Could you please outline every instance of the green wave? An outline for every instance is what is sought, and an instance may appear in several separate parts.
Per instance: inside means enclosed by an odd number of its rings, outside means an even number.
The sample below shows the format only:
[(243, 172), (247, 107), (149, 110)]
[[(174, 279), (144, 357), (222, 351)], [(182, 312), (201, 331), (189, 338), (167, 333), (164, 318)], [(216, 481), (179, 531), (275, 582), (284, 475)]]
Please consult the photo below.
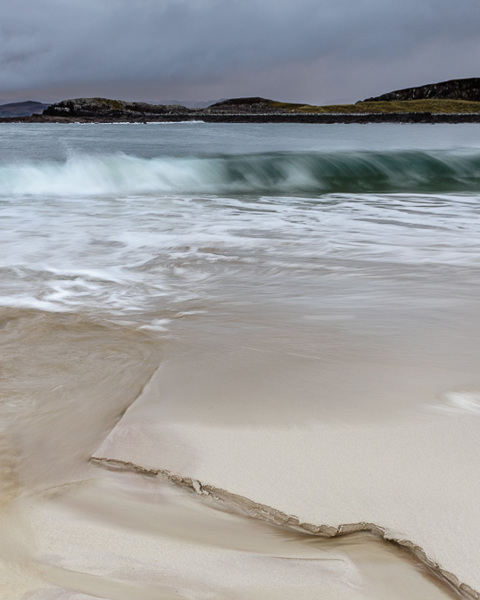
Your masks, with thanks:
[(111, 155), (72, 155), (66, 161), (0, 165), (0, 196), (31, 195), (37, 196), (90, 195), (166, 194), (177, 193), (268, 195), (321, 195), (335, 193), (376, 193), (417, 192), (421, 193), (480, 192), (480, 149), (459, 151), (421, 151), (417, 150), (381, 152), (370, 151), (289, 153), (284, 152), (241, 155), (143, 158), (121, 154)]

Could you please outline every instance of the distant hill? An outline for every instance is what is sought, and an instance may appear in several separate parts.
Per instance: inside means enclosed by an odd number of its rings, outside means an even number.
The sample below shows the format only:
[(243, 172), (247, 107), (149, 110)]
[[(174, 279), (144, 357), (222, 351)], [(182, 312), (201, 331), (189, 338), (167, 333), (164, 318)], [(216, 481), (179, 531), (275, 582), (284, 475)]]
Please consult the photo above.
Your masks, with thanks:
[(30, 116), (34, 114), (41, 114), (44, 110), (48, 108), (49, 104), (32, 101), (26, 101), (24, 102), (9, 103), (0, 105), (0, 117), (4, 118), (17, 117)]
[(398, 90), (387, 93), (380, 96), (368, 98), (363, 102), (402, 101), (432, 99), (447, 99), (451, 100), (480, 101), (480, 78), (468, 78), (466, 79), (457, 79)]
[(238, 98), (233, 98), (220, 101), (213, 104), (207, 108), (211, 111), (234, 112), (241, 112), (264, 111), (269, 112), (275, 109), (275, 102), (271, 100), (260, 97), (242, 97)]

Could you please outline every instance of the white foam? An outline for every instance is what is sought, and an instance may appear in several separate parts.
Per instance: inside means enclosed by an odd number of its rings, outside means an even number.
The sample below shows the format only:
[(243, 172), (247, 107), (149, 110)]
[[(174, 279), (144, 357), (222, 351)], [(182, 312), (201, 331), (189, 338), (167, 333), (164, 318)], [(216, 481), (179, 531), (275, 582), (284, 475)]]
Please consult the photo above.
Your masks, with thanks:
[(453, 415), (472, 414), (480, 414), (480, 392), (476, 391), (452, 391), (444, 394), (445, 403), (434, 405), (431, 408), (435, 411)]
[[(197, 196), (173, 194), (127, 195), (123, 197), (88, 196), (73, 198), (62, 187), (68, 178), (64, 172), (58, 180), (58, 197), (15, 197), (0, 203), (0, 217), (4, 226), (0, 243), (0, 276), (3, 304), (20, 305), (51, 306), (52, 310), (95, 307), (109, 310), (133, 312), (145, 309), (160, 297), (176, 300), (224, 296), (225, 283), (258, 278), (257, 292), (280, 295), (286, 277), (296, 277), (298, 296), (308, 296), (318, 284), (320, 275), (334, 274), (338, 278), (378, 276), (377, 268), (383, 268), (387, 277), (395, 269), (431, 269), (453, 266), (474, 280), (479, 248), (477, 224), (471, 213), (475, 208), (458, 197), (442, 198), (437, 207), (430, 197), (417, 197), (417, 204), (425, 203), (425, 207), (410, 211), (411, 198), (401, 196), (337, 195), (315, 202), (305, 198), (261, 197), (254, 201), (240, 197)], [(432, 306), (461, 301), (460, 294), (437, 294)], [(77, 193), (82, 175), (78, 173), (76, 181), (67, 182)], [(313, 311), (311, 319), (325, 318)], [(389, 298), (389, 302), (402, 302), (401, 298)], [(101, 176), (98, 191), (105, 183)]]

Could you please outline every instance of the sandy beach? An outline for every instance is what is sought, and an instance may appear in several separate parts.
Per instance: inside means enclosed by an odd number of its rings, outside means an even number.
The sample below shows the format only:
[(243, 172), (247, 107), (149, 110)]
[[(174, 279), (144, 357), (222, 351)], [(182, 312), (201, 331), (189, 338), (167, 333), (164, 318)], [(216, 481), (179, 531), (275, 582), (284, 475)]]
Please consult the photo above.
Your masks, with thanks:
[[(480, 474), (477, 468), (480, 395), (477, 389), (452, 389), (441, 397), (426, 388), (429, 375), (432, 388), (439, 383), (436, 372), (422, 372), (423, 380), (410, 364), (397, 371), (397, 381), (417, 384), (416, 397), (426, 402), (421, 411), (405, 410), (396, 415), (384, 415), (372, 421), (358, 415), (349, 422), (329, 414), (328, 423), (312, 418), (315, 406), (297, 405), (284, 411), (276, 425), (266, 424), (268, 415), (256, 412), (255, 401), (241, 407), (256, 424), (231, 425), (236, 416), (218, 413), (211, 399), (220, 397), (225, 391), (220, 382), (226, 371), (234, 390), (240, 389), (234, 373), (225, 366), (233, 357), (226, 359), (221, 348), (216, 356), (207, 354), (204, 345), (200, 356), (182, 352), (158, 370), (140, 397), (94, 455), (101, 463), (128, 470), (145, 470), (175, 479), (178, 475), (199, 494), (213, 495), (226, 505), (236, 506), (257, 517), (315, 533), (331, 535), (358, 530), (370, 531), (411, 548), (414, 554), (455, 586), (476, 597), (474, 591), (480, 587), (476, 565), (478, 561), (477, 549), (479, 509), (475, 499), (480, 491)], [(267, 363), (279, 365), (278, 350), (262, 348), (268, 359), (257, 359), (262, 350), (257, 341), (256, 352), (235, 353), (235, 365), (242, 365), (247, 391), (251, 381), (257, 382)], [(179, 385), (183, 403), (180, 411), (175, 400), (179, 372), (190, 373), (187, 385)], [(342, 367), (352, 376), (353, 366), (360, 363), (363, 371), (373, 366), (353, 358), (352, 365), (342, 356)], [(262, 399), (286, 387), (275, 381), (268, 390), (260, 389)], [(314, 370), (306, 368), (307, 357), (299, 361), (304, 367), (301, 376), (304, 382)], [(373, 384), (381, 397), (379, 381), (373, 379)], [(375, 377), (371, 368), (367, 378)], [(205, 418), (199, 423), (200, 410)]]
[(478, 135), (476, 126), (342, 125), (218, 125), (198, 123), (162, 125), (4, 125), (0, 156), (0, 216), (4, 225), (0, 245), (0, 329), (2, 336), (0, 395), (0, 597), (15, 600), (281, 599), (306, 600), (319, 596), (341, 600), (478, 598), (479, 493), (480, 337), (478, 211)]

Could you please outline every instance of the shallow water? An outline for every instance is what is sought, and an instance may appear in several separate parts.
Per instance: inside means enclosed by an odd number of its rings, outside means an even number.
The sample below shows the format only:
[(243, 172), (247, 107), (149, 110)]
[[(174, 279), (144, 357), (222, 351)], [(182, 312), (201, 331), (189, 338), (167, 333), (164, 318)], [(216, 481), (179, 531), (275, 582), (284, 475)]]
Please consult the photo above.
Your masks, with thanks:
[[(168, 422), (226, 427), (300, 427), (313, 422), (354, 424), (414, 418), (417, 411), (478, 412), (479, 317), (478, 166), (480, 159), (478, 126), (332, 125), (212, 125), (192, 123), (160, 125), (3, 125), (0, 131), (0, 330), (2, 335), (0, 392), (2, 499), (5, 513), (4, 532), (17, 526), (27, 545), (38, 536), (51, 540), (49, 551), (38, 540), (39, 553), (4, 563), (12, 579), (11, 597), (41, 599), (98, 597), (113, 598), (157, 598), (163, 585), (169, 594), (189, 569), (187, 549), (178, 548), (179, 563), (157, 571), (142, 558), (146, 580), (118, 582), (122, 570), (115, 544), (138, 544), (140, 554), (148, 544), (142, 523), (134, 518), (124, 533), (130, 500), (119, 501), (121, 518), (106, 517), (103, 505), (115, 506), (112, 476), (88, 465), (88, 460), (155, 372), (162, 371), (159, 405)], [(333, 578), (344, 583), (328, 592), (339, 598), (384, 598), (386, 589), (398, 588), (399, 597), (442, 597), (446, 594), (391, 548), (368, 539), (349, 538), (321, 543), (323, 553), (339, 554), (355, 575), (355, 584), (335, 571), (313, 567), (306, 576), (295, 554), (281, 597), (299, 597), (297, 576), (312, 578), (300, 597), (310, 598)], [(110, 561), (96, 579), (70, 585), (64, 573), (48, 592), (37, 563), (95, 574), (93, 565), (66, 551), (71, 538), (59, 532), (71, 518), (43, 493), (53, 487), (66, 503), (84, 501), (71, 492), (70, 482), (95, 480), (81, 509), (86, 526), (78, 536), (87, 546), (105, 526), (113, 537)], [(224, 588), (214, 578), (201, 593), (184, 588), (181, 597), (279, 597), (268, 560), (253, 561), (261, 546), (241, 548), (245, 569)], [(159, 528), (151, 534), (161, 546), (166, 525), (177, 522), (172, 535), (193, 544), (213, 508), (188, 516), (177, 507), (172, 514), (154, 516)], [(215, 557), (198, 557), (197, 584), (209, 560), (224, 560), (228, 570), (237, 559), (223, 555), (225, 537), (234, 547), (264, 525), (239, 520), (232, 535), (213, 522)], [(293, 534), (276, 530), (276, 543), (261, 552), (272, 558)], [(31, 586), (23, 591), (16, 578), (17, 571)], [(313, 541), (302, 537), (296, 548), (311, 548)], [(169, 452), (186, 452), (169, 439)], [(48, 527), (56, 518), (64, 519), (58, 529)], [(254, 569), (256, 576), (250, 587), (245, 583)]]

